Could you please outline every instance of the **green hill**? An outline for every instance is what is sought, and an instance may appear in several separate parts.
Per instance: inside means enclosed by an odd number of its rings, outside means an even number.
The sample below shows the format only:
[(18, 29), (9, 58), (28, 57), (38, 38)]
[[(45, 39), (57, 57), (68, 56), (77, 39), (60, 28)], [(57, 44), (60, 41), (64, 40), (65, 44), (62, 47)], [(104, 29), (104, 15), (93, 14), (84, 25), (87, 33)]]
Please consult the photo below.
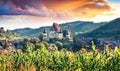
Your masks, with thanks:
[(109, 37), (116, 38), (120, 38), (120, 18), (118, 18), (112, 21), (108, 22), (109, 23), (105, 25), (100, 27), (100, 28), (97, 29), (91, 32), (86, 34), (86, 36), (93, 37)]
[(3, 27), (1, 28), (0, 29), (0, 40), (12, 39), (16, 39), (20, 37), (15, 33), (12, 33), (7, 30), (6, 32)]
[[(60, 24), (60, 25), (63, 29), (67, 29), (67, 26), (70, 25), (72, 34), (76, 32), (83, 33), (89, 32), (95, 30), (97, 28), (98, 28), (103, 25), (107, 23), (106, 22), (102, 23), (96, 23), (90, 22), (78, 21), (74, 21), (76, 22), (71, 22)], [(11, 30), (11, 32), (16, 33), (22, 36), (36, 36), (41, 35), (39, 34), (43, 32), (43, 27), (42, 27), (35, 29), (27, 28), (19, 29)], [(49, 31), (50, 26), (46, 26), (46, 27)]]

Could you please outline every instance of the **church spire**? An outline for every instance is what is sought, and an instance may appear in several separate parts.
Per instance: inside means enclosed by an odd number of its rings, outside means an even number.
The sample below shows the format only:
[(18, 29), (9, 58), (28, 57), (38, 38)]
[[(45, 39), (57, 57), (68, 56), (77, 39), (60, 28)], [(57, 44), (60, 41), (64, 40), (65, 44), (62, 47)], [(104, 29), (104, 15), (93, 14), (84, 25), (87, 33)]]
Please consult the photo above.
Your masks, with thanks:
[(70, 32), (71, 31), (70, 26), (69, 24), (68, 26), (68, 31)]
[(43, 33), (47, 33), (47, 31), (45, 27), (44, 26), (44, 30)]

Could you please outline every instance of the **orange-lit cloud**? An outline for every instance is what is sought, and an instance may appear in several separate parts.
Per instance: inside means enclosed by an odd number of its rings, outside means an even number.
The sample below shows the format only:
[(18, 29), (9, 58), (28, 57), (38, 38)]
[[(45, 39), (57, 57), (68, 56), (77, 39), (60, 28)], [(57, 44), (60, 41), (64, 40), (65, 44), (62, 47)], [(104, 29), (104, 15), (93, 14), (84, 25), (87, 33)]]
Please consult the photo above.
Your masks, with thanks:
[(73, 17), (77, 18), (75, 17), (80, 18), (89, 18), (94, 17), (98, 15), (105, 13), (103, 12), (108, 12), (112, 10), (112, 9), (109, 4), (106, 0), (55, 0), (54, 2), (50, 0), (44, 0), (43, 2), (47, 8), (48, 6), (48, 8), (53, 10), (56, 11), (63, 11), (70, 15), (72, 17)]
[[(16, 14), (20, 14), (35, 15), (45, 17), (55, 18), (62, 19), (78, 18), (91, 18), (104, 13), (104, 12), (108, 12), (112, 10), (112, 9), (109, 4), (106, 0), (0, 0), (1, 3), (2, 1), (4, 5), (8, 5), (9, 7), (9, 10), (13, 12), (11, 12), (9, 13)], [(11, 6), (15, 5), (14, 6), (16, 7), (10, 7)], [(6, 11), (8, 11), (7, 9)], [(11, 5), (12, 4), (14, 5)]]
[[(51, 25), (53, 21), (54, 22), (61, 23), (73, 21), (79, 20), (88, 21), (100, 22), (113, 20), (114, 19), (120, 17), (120, 2), (114, 3), (113, 2), (111, 3), (106, 0), (0, 0), (0, 26), (4, 26), (11, 29), (17, 28), (30, 27), (34, 28), (47, 25)], [(19, 27), (18, 25), (19, 23)]]

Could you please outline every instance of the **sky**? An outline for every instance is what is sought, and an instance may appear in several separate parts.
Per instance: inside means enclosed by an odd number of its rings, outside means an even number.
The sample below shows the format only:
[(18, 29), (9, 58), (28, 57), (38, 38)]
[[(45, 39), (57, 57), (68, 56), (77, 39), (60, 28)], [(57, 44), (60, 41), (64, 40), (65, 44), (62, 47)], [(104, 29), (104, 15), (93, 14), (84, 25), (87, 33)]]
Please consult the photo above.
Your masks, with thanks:
[(83, 21), (88, 21), (99, 22), (110, 21), (116, 18), (119, 18), (120, 16), (120, 0), (0, 0), (0, 27), (5, 27), (7, 29), (11, 29), (9, 30), (20, 28), (30, 27), (31, 28), (38, 28), (42, 26), (49, 26), (53, 24), (53, 22), (59, 23), (63, 23), (68, 22), (80, 20)]

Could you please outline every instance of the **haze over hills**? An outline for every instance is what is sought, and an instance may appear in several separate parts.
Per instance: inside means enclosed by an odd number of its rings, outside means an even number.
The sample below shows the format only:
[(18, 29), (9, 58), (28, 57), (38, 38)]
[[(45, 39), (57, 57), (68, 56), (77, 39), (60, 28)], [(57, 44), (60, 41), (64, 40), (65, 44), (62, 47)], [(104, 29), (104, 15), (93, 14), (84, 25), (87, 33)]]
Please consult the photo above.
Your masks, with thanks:
[(93, 37), (97, 37), (95, 38), (99, 37), (101, 37), (105, 38), (103, 37), (107, 38), (105, 37), (115, 38), (119, 38), (120, 40), (120, 18), (118, 18), (114, 20), (105, 25), (104, 25), (97, 29), (91, 32), (86, 34), (86, 36)]
[[(106, 22), (98, 23), (89, 22), (81, 21), (73, 21), (75, 22), (71, 22), (60, 24), (60, 26), (63, 30), (67, 29), (68, 25), (70, 25), (72, 34), (76, 33), (74, 32), (84, 33), (92, 31), (96, 29), (97, 28), (98, 28), (103, 25), (107, 23)], [(19, 29), (11, 30), (11, 32), (16, 33), (22, 36), (39, 36), (41, 32), (42, 34), (43, 30), (44, 27), (40, 27), (40, 28), (33, 29), (29, 28), (25, 28)], [(49, 30), (50, 26), (45, 26), (49, 32)], [(51, 24), (51, 26), (52, 26), (52, 25)]]

